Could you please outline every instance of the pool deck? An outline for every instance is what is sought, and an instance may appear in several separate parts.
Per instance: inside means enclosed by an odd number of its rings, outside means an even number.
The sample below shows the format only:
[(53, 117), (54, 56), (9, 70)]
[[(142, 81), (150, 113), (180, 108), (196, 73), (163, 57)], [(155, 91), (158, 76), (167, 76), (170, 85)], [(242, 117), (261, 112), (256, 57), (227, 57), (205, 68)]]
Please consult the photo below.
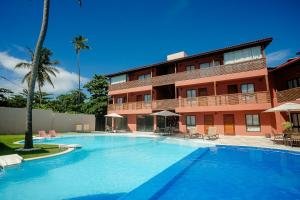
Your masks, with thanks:
[(257, 147), (268, 148), (285, 150), (296, 151), (300, 152), (300, 147), (294, 147), (278, 144), (274, 144), (274, 142), (269, 138), (258, 136), (228, 136), (220, 135), (220, 138), (214, 141), (211, 141), (217, 145), (226, 145), (245, 146)]
[[(234, 136), (230, 136), (220, 135), (219, 139), (213, 140), (204, 140), (210, 143), (212, 143), (216, 145), (222, 145), (241, 146), (245, 146), (256, 147), (267, 148), (283, 150), (295, 151), (300, 152), (300, 147), (293, 147), (285, 145), (277, 144), (276, 144), (269, 138), (267, 138), (263, 136), (237, 136), (239, 135)], [(135, 132), (133, 133), (121, 133), (126, 135), (130, 134), (138, 136), (156, 136), (158, 135), (151, 132)], [(184, 134), (177, 134), (173, 136), (167, 136), (165, 137), (180, 138), (184, 138)], [(203, 139), (200, 139), (194, 138), (196, 139), (189, 139), (191, 140), (204, 142)], [(119, 133), (113, 133), (114, 135), (118, 135)]]

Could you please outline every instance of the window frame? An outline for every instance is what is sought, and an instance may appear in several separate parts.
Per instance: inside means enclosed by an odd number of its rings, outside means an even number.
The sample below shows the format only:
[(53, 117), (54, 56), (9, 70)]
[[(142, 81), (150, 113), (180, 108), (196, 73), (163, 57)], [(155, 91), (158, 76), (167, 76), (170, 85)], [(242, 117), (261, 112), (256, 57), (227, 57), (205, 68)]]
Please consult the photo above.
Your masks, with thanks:
[[(186, 91), (186, 95), (187, 99), (191, 99), (197, 97), (197, 90), (195, 89), (187, 89)], [(194, 91), (195, 95), (196, 96), (193, 96), (189, 97), (188, 95), (189, 91)], [(192, 93), (191, 92), (191, 94), (192, 94)]]
[[(243, 85), (242, 83), (240, 87), (241, 89), (241, 93), (246, 94), (250, 93), (254, 93), (255, 91), (255, 84), (253, 83), (243, 83)], [(249, 85), (253, 85), (253, 92), (249, 92)], [(245, 85), (247, 86), (247, 92), (243, 92), (243, 88), (242, 90), (244, 84)]]
[(192, 71), (196, 69), (195, 65), (187, 65), (186, 67), (186, 71)]
[(287, 81), (287, 88), (290, 89), (300, 87), (300, 77), (295, 77), (295, 78), (288, 80)]
[[(151, 103), (152, 99), (151, 94), (144, 94), (144, 98), (142, 99), (144, 99), (144, 103), (148, 104)], [(149, 101), (145, 99), (147, 98), (145, 97), (149, 97)]]
[(145, 74), (138, 75), (138, 80), (144, 80), (150, 78), (151, 78), (151, 74), (149, 73)]
[[(248, 132), (261, 132), (261, 123), (260, 116), (259, 114), (245, 114), (245, 118), (246, 130)], [(253, 122), (253, 116), (256, 116), (257, 115), (258, 119), (258, 125), (255, 125)], [(250, 121), (252, 121), (251, 125), (249, 125), (247, 120), (247, 116), (251, 116), (252, 120)], [(256, 130), (250, 130), (247, 128), (252, 128), (250, 127), (259, 128)]]
[[(196, 115), (187, 115), (186, 118), (186, 126), (187, 128), (196, 127)], [(190, 119), (194, 118), (194, 124), (191, 123), (193, 120)], [(190, 123), (191, 124), (188, 123), (189, 121)], [(191, 120), (188, 120), (189, 119)]]

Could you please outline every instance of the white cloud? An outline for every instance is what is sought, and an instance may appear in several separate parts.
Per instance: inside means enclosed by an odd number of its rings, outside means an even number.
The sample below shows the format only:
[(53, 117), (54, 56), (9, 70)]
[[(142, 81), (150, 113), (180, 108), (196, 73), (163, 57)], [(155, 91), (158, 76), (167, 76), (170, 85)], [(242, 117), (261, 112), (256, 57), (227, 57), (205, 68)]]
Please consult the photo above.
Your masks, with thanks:
[(283, 62), (288, 58), (290, 54), (290, 50), (288, 49), (285, 49), (277, 51), (267, 54), (267, 61), (269, 65), (275, 64), (273, 63)]
[[(16, 84), (14, 84), (2, 79), (0, 79), (0, 87), (4, 87), (10, 89), (14, 91), (20, 91), (23, 89), (17, 85), (21, 85), (25, 88), (28, 88), (27, 87), (26, 83), (22, 84), (21, 81), (23, 77), (28, 71), (28, 69), (16, 69), (14, 68), (17, 63), (24, 62), (29, 62), (26, 60), (21, 59), (10, 55), (6, 52), (0, 52), (0, 68), (2, 67), (3, 68), (7, 71), (9, 71), (9, 75), (10, 79), (11, 80)], [(51, 78), (53, 82), (54, 86), (54, 89), (50, 84), (46, 84), (42, 89), (42, 91), (49, 93), (58, 94), (67, 92), (73, 89), (76, 89), (78, 85), (78, 74), (73, 72), (68, 71), (62, 68), (63, 67), (56, 66), (59, 71), (59, 73), (57, 73), (56, 77), (52, 76)], [(85, 77), (81, 77), (81, 81), (83, 84), (89, 80)]]

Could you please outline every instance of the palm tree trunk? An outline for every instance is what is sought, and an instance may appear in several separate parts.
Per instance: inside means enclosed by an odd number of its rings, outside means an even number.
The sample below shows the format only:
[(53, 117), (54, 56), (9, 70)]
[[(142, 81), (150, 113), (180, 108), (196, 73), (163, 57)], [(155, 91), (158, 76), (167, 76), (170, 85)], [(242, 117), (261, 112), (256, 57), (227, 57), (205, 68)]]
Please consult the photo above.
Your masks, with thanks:
[(26, 126), (25, 139), (24, 148), (27, 149), (33, 148), (32, 129), (32, 106), (33, 102), (35, 85), (37, 76), (38, 66), (39, 61), (42, 47), (46, 36), (48, 24), (48, 20), (50, 4), (50, 0), (44, 0), (43, 15), (42, 23), (39, 36), (37, 41), (35, 50), (34, 55), (32, 70), (31, 69), (32, 74), (28, 90), (27, 103), (27, 119)]
[(38, 82), (39, 94), (40, 107), (41, 109), (42, 99), (42, 93), (40, 84)]
[(78, 74), (78, 106), (80, 104), (81, 96), (81, 86), (80, 81), (81, 83), (80, 76), (80, 51), (78, 51), (77, 56), (77, 60)]

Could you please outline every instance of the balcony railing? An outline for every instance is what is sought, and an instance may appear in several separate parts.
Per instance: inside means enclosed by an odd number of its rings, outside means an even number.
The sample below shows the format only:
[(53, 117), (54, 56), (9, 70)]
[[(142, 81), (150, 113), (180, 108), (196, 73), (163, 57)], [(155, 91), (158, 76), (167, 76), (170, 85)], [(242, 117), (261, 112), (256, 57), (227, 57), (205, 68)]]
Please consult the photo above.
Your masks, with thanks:
[(263, 92), (247, 93), (230, 94), (211, 96), (204, 96), (192, 98), (172, 99), (157, 100), (148, 103), (140, 102), (136, 102), (120, 104), (111, 104), (107, 107), (109, 111), (128, 110), (153, 109), (151, 110), (175, 110), (175, 108), (189, 107), (210, 106), (238, 105), (251, 104), (258, 104), (269, 103), (271, 102), (270, 95), (269, 91), (261, 91)]
[(188, 107), (209, 106), (216, 106), (233, 105), (254, 104), (270, 103), (270, 101), (271, 101), (269, 92), (265, 91), (264, 92), (246, 93), (230, 94), (211, 96), (203, 96), (191, 98), (186, 98), (180, 99), (179, 103), (179, 107)]
[(280, 103), (291, 101), (293, 101), (300, 98), (300, 87), (296, 87), (296, 88), (287, 89), (287, 90), (278, 91), (277, 94), (277, 101)]
[(129, 81), (128, 82), (111, 85), (109, 87), (110, 91), (116, 90), (134, 88), (134, 87), (151, 86), (149, 85), (156, 86), (173, 84), (177, 81), (196, 79), (201, 78), (228, 74), (244, 72), (249, 71), (262, 69), (266, 66), (264, 57), (260, 59), (258, 59), (247, 61), (231, 64), (217, 66), (189, 71), (170, 74), (160, 76), (156, 76), (148, 79)]

